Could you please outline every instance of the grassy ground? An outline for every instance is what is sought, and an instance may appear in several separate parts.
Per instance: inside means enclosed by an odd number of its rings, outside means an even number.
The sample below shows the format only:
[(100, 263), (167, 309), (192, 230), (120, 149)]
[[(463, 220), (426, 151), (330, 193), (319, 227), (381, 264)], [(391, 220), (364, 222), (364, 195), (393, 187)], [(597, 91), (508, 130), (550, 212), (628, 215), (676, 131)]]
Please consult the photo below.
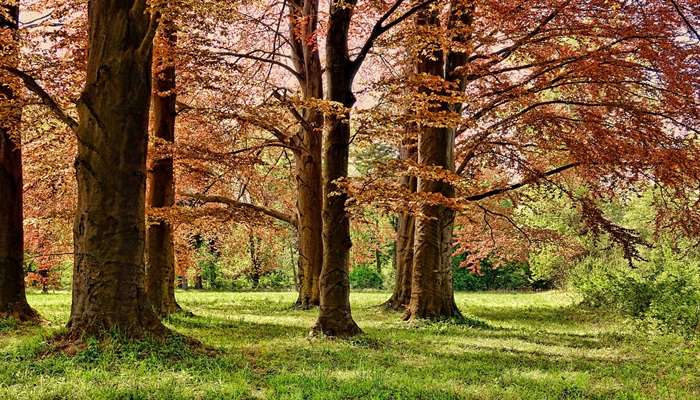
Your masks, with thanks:
[(522, 294), (488, 293), (458, 294), (457, 302), (464, 312), (486, 322), (485, 326), (475, 327), (440, 324), (409, 325), (398, 321), (399, 314), (384, 312), (375, 307), (388, 296), (384, 293), (357, 293), (352, 296), (354, 317), (367, 334), (349, 342), (306, 338), (307, 333), (315, 318), (316, 311), (293, 311), (289, 307), (295, 296), (291, 293), (238, 293), (178, 292), (178, 301), (196, 316), (176, 315), (166, 323), (179, 332), (198, 339), (215, 352), (192, 351), (178, 339), (163, 345), (150, 342), (128, 343), (116, 339), (109, 343), (92, 343), (75, 357), (45, 353), (44, 339), (63, 328), (70, 308), (70, 294), (30, 294), (30, 302), (50, 323), (46, 328), (19, 327), (0, 321), (0, 399), (156, 399), (202, 398), (357, 399), (693, 399), (700, 399), (700, 350), (697, 342), (687, 342), (671, 337), (651, 337), (628, 331), (617, 321), (574, 307), (572, 298), (561, 292)]

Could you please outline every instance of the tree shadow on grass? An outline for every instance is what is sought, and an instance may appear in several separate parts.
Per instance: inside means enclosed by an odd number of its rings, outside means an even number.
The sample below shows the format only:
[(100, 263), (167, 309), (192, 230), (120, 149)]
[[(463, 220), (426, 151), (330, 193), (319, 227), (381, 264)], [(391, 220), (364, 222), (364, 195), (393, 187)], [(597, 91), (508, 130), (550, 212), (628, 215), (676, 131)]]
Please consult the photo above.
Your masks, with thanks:
[[(368, 330), (368, 335), (351, 341), (305, 340), (308, 327), (207, 316), (174, 315), (167, 323), (176, 330), (205, 342), (219, 338), (226, 348), (215, 354), (196, 354), (174, 342), (165, 349), (151, 349), (148, 344), (135, 344), (123, 349), (91, 348), (73, 359), (57, 356), (37, 358), (31, 363), (10, 360), (7, 373), (0, 372), (0, 384), (22, 384), (20, 377), (31, 376), (30, 382), (41, 382), (45, 379), (87, 379), (96, 374), (106, 382), (116, 382), (109, 374), (128, 374), (133, 370), (139, 371), (133, 387), (120, 388), (134, 394), (147, 389), (157, 393), (168, 388), (159, 386), (159, 376), (185, 376), (187, 381), (206, 388), (207, 395), (250, 398), (255, 390), (274, 398), (423, 398), (428, 399), (479, 398), (502, 398), (505, 393), (516, 394), (518, 398), (609, 398), (620, 393), (620, 385), (610, 391), (569, 377), (591, 377), (591, 381), (601, 378), (619, 380), (615, 372), (620, 364), (634, 361), (594, 352), (607, 347), (599, 335), (544, 330), (528, 325), (528, 316), (513, 315), (514, 310), (486, 309), (480, 317), (492, 321), (517, 319), (524, 328), (498, 327), (477, 328), (447, 324), (414, 328), (399, 323), (382, 325)], [(548, 321), (553, 327), (561, 314), (555, 309), (545, 308), (546, 315), (538, 321)], [(235, 371), (244, 371), (235, 385), (228, 381)], [(216, 389), (219, 384), (231, 383), (231, 389)], [(101, 393), (100, 389), (88, 389), (94, 393)]]
[(204, 332), (216, 331), (215, 336), (225, 335), (229, 336), (237, 341), (247, 341), (252, 342), (289, 337), (294, 335), (303, 336), (307, 333), (309, 329), (291, 325), (255, 322), (248, 321), (241, 319), (228, 319), (210, 316), (196, 316), (177, 315), (170, 318), (167, 322), (176, 330), (190, 330)]
[(524, 325), (548, 325), (563, 328), (574, 328), (579, 327), (583, 324), (595, 324), (601, 322), (601, 314), (585, 307), (578, 305), (571, 305), (564, 307), (538, 306), (519, 307), (515, 306), (485, 307), (477, 308), (466, 308), (470, 313), (476, 316), (493, 322), (497, 322)]

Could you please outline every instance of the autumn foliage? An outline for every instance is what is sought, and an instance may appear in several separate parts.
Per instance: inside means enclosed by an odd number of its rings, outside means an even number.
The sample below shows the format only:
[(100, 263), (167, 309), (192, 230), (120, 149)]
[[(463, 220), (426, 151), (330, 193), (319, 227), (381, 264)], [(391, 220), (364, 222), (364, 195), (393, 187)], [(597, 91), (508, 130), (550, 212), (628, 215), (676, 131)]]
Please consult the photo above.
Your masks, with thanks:
[[(279, 237), (295, 237), (300, 308), (320, 307), (316, 333), (347, 337), (361, 332), (350, 313), (348, 272), (354, 262), (368, 263), (387, 241), (395, 242), (396, 285), (389, 307), (405, 311), (404, 319), (461, 317), (452, 297), (452, 256), (478, 275), (482, 259), (525, 260), (534, 249), (564, 243), (567, 239), (553, 230), (524, 223), (517, 213), (548, 197), (563, 196), (581, 214), (583, 234), (608, 235), (630, 263), (640, 259), (640, 248), (651, 245), (633, 230), (617, 223), (602, 210), (601, 203), (653, 188), (656, 232), (696, 239), (700, 233), (700, 35), (700, 8), (694, 0), (657, 1), (567, 0), (508, 2), (491, 0), (226, 2), (218, 0), (130, 1), (139, 15), (127, 12), (124, 21), (107, 18), (117, 1), (99, 0), (85, 2), (69, 0), (25, 1), (17, 35), (22, 56), (0, 60), (0, 76), (21, 91), (26, 246), (49, 270), (75, 248), (74, 293), (86, 293), (109, 261), (82, 259), (85, 248), (129, 267), (138, 277), (122, 277), (128, 293), (115, 287), (116, 298), (94, 306), (79, 297), (71, 319), (89, 334), (100, 307), (138, 315), (99, 321), (98, 330), (114, 324), (140, 333), (162, 329), (143, 302), (152, 303), (158, 316), (175, 312), (174, 281), (201, 278), (194, 261), (203, 242), (238, 246), (238, 258), (250, 256), (250, 275), (274, 270), (265, 249), (283, 248)], [(128, 261), (105, 247), (108, 239), (134, 250)], [(105, 234), (104, 229), (117, 225), (133, 233)], [(28, 280), (51, 286), (37, 271)], [(351, 236), (372, 238), (353, 248)], [(148, 234), (147, 263), (140, 261)], [(68, 227), (77, 211), (74, 238)], [(122, 48), (101, 40), (124, 40)], [(3, 44), (11, 38), (3, 24)], [(111, 180), (120, 170), (125, 181)], [(360, 151), (376, 151), (363, 160)], [(132, 309), (116, 303), (132, 300)], [(94, 229), (95, 243), (84, 229)], [(87, 267), (95, 275), (80, 277)]]

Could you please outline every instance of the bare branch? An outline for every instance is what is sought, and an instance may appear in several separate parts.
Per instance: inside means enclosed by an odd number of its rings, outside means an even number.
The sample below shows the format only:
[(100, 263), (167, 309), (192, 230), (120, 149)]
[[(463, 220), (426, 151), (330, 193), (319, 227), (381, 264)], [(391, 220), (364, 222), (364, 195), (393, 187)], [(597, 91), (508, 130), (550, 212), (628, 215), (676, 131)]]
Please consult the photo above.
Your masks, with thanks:
[(400, 23), (407, 19), (420, 10), (435, 2), (437, 0), (426, 0), (415, 5), (401, 15), (385, 25), (384, 23), (389, 19), (404, 2), (404, 0), (396, 0), (394, 4), (382, 16), (375, 24), (372, 29), (370, 35), (353, 61), (352, 60), (354, 74), (358, 71), (367, 55), (372, 48), (375, 42), (381, 35)]
[(288, 65), (282, 62), (273, 59), (256, 56), (249, 53), (223, 52), (215, 52), (214, 55), (221, 56), (229, 56), (252, 60), (267, 63), (281, 67), (295, 76), (296, 78), (301, 79), (303, 78), (298, 72)]

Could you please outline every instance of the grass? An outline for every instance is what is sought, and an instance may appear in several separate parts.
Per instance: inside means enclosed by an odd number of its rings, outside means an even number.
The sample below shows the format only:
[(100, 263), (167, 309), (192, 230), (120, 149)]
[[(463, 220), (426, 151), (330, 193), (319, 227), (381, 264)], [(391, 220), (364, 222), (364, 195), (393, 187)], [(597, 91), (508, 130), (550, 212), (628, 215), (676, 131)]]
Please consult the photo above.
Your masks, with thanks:
[(108, 342), (91, 342), (78, 355), (46, 354), (45, 339), (62, 330), (70, 311), (70, 293), (31, 294), (28, 301), (49, 321), (46, 327), (19, 326), (10, 322), (0, 323), (0, 399), (357, 399), (700, 399), (700, 352), (696, 343), (669, 336), (649, 336), (627, 329), (621, 321), (576, 307), (572, 298), (564, 292), (524, 293), (459, 293), (456, 298), (461, 310), (479, 322), (471, 325), (423, 324), (409, 325), (398, 320), (400, 315), (380, 310), (375, 306), (387, 298), (387, 293), (353, 293), (353, 315), (367, 335), (348, 341), (306, 338), (317, 312), (291, 310), (293, 293), (221, 293), (177, 292), (179, 303), (196, 315), (176, 315), (166, 323), (180, 333), (196, 338), (215, 351), (192, 351), (182, 340), (172, 339), (166, 345), (147, 341), (128, 343), (115, 338)]

